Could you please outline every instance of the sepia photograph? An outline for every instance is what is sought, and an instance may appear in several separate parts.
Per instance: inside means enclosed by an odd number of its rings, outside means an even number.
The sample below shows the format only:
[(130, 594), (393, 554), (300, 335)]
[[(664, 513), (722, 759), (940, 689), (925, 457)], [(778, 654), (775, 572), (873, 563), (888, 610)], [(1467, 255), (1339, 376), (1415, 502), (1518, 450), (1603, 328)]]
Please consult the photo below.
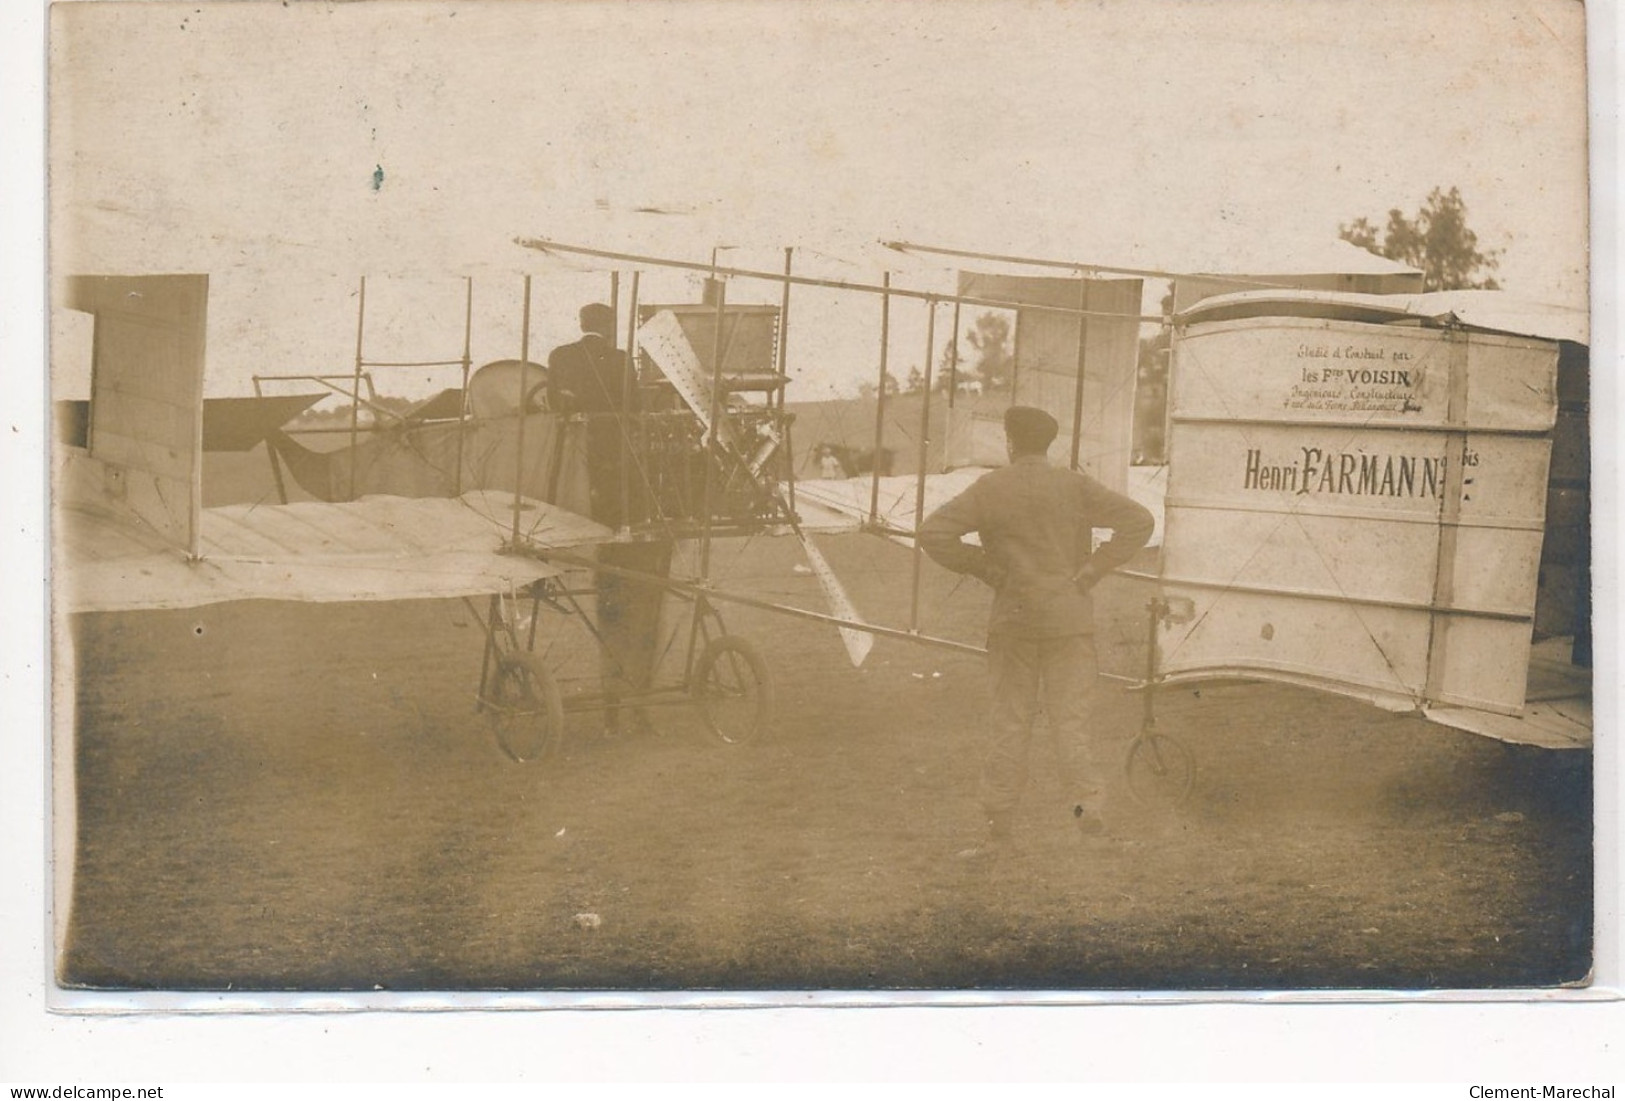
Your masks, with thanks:
[(827, 996), (1000, 997), (1585, 991), (1596, 979), (1587, 8), (1574, 0), (936, 1), (667, 0), (63, 0), (49, 9), (47, 86), (51, 728), (49, 921), (57, 1006), (151, 1008), (157, 995), (325, 995), (340, 1008), (401, 994), (625, 1005)]

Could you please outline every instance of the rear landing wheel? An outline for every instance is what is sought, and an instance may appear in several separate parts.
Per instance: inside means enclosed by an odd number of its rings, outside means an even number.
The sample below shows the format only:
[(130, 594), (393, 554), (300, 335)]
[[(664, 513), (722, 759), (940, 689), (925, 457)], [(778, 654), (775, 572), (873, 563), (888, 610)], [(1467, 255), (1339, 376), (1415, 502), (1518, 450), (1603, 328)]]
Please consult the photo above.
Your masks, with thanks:
[(1181, 743), (1164, 734), (1150, 732), (1137, 735), (1130, 744), (1125, 757), (1124, 769), (1130, 792), (1137, 801), (1146, 806), (1177, 806), (1187, 799), (1193, 787), (1195, 771), (1194, 756)]
[(555, 680), (538, 658), (530, 653), (512, 653), (503, 656), (499, 661), (490, 696), (484, 701), (497, 743), (510, 760), (522, 763), (537, 760), (556, 751), (562, 743), (564, 720), (562, 696)]
[(743, 638), (725, 635), (712, 640), (703, 651), (696, 668), (693, 692), (707, 726), (716, 737), (728, 744), (743, 744), (756, 740), (767, 727), (773, 711), (773, 691), (768, 667), (756, 647)]

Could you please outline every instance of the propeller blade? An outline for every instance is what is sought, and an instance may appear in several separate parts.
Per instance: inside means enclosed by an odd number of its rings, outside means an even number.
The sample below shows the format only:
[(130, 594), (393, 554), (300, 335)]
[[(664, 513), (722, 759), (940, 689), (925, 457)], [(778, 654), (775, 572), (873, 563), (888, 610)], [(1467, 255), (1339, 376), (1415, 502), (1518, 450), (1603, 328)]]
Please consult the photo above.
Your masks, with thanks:
[[(859, 622), (864, 622), (835, 573), (809, 536), (801, 534), (800, 541), (808, 562), (823, 591), (826, 600), (833, 614), (843, 619)], [(838, 627), (839, 632), (853, 666), (860, 668), (873, 646), (874, 638), (872, 634), (855, 628)]]

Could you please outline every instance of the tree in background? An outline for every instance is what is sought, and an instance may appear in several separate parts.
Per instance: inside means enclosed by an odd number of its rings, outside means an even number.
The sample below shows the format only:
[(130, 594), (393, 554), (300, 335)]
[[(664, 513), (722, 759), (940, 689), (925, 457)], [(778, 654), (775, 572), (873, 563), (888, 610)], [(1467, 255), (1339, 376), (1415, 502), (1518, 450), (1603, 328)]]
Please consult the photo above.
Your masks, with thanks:
[(1499, 284), (1490, 274), (1498, 268), (1501, 250), (1479, 251), (1477, 235), (1467, 227), (1465, 204), (1456, 186), (1446, 192), (1436, 187), (1414, 218), (1407, 218), (1398, 208), (1390, 209), (1380, 244), (1377, 227), (1364, 217), (1338, 228), (1340, 238), (1384, 257), (1402, 262), (1424, 272), (1424, 291), (1463, 289), (1499, 289)]
[[(1168, 394), (1168, 379), (1170, 364), (1171, 328), (1165, 323), (1150, 335), (1142, 335), (1139, 340), (1134, 416), (1132, 430), (1133, 464), (1166, 462), (1165, 428)], [(1173, 294), (1171, 288), (1161, 299), (1161, 312), (1166, 319), (1172, 314)]]
[(1011, 326), (1007, 317), (1000, 313), (989, 311), (981, 314), (976, 318), (973, 329), (966, 338), (977, 353), (977, 359), (971, 369), (987, 389), (1008, 386), (1014, 360), (1009, 349)]
[[(859, 383), (858, 390), (859, 397), (868, 400), (874, 400), (877, 395), (877, 388), (873, 382), (864, 381)], [(889, 397), (899, 393), (899, 386), (895, 375), (889, 371), (884, 374), (885, 395)]]
[(963, 390), (967, 377), (963, 360), (959, 355), (956, 339), (950, 338), (944, 344), (935, 371), (933, 386), (936, 391), (946, 394), (954, 385)]

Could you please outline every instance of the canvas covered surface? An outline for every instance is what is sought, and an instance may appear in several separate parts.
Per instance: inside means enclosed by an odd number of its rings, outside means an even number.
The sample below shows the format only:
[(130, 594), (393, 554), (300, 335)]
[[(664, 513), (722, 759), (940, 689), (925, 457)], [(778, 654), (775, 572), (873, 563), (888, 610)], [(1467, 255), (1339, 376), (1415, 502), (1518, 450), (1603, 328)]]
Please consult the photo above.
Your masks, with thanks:
[(173, 542), (191, 549), (197, 545), (200, 502), (197, 492), (203, 447), (202, 396), (208, 277), (204, 275), (150, 275), (146, 276), (78, 276), (67, 280), (62, 293), (63, 304), (94, 316), (88, 446), (91, 454), (106, 467), (111, 487), (125, 506)]
[[(1017, 314), (1011, 401), (1042, 407), (1056, 417), (1062, 431), (1051, 453), (1061, 461), (1069, 460), (1075, 448), (1083, 468), (1113, 491), (1125, 492), (1132, 449), (1131, 436), (1142, 292), (1141, 279), (1072, 279), (991, 275), (968, 271), (960, 273), (960, 293), (1010, 302)], [(1079, 316), (1034, 306), (1089, 311), (1089, 316)], [(1074, 441), (1072, 427), (1077, 420), (1080, 438)]]
[[(479, 490), (455, 499), (374, 496), (351, 502), (228, 506), (203, 510), (202, 558), (192, 560), (132, 522), (130, 515), (115, 507), (68, 503), (60, 511), (60, 553), (76, 566), (59, 590), (71, 612), (191, 607), (236, 600), (366, 601), (462, 596), (506, 591), (561, 570), (529, 555), (499, 553), (512, 535), (511, 494)], [(577, 546), (608, 538), (608, 530), (572, 512), (526, 499), (520, 510), (520, 538), (549, 547)]]
[(1350, 693), (1390, 707), (1457, 706), (1516, 716), (1524, 705), (1549, 456), (1556, 408), (1557, 344), (1514, 337), (1330, 319), (1265, 316), (1193, 325), (1175, 341), (1164, 591), (1190, 598), (1195, 612), (1161, 636), (1161, 670), (1170, 677), (1250, 673)]
[[(865, 476), (848, 479), (797, 480), (796, 485), (796, 505), (804, 530), (824, 532), (854, 530), (869, 517), (871, 500), (875, 496), (873, 480)], [(880, 477), (877, 504), (878, 519), (889, 528), (911, 533), (923, 518), (964, 490), (988, 471), (979, 467), (969, 467), (925, 477), (924, 512), (916, 512), (917, 478), (911, 474)]]

